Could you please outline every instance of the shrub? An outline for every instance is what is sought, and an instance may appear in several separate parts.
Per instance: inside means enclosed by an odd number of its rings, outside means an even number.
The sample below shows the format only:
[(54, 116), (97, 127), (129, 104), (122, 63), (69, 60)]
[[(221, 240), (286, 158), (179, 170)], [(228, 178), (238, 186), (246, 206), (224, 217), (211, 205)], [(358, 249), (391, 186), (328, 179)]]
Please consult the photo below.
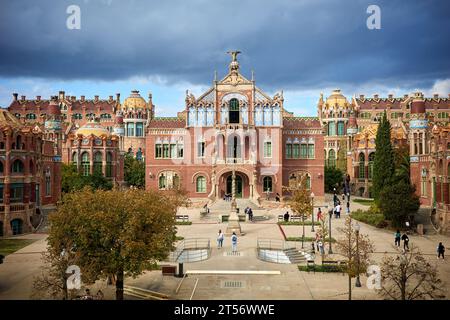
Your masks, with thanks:
[(351, 214), (351, 217), (356, 220), (363, 222), (376, 227), (379, 228), (383, 228), (387, 226), (388, 225), (386, 221), (385, 220), (384, 216), (375, 206), (371, 206), (369, 210), (365, 211), (359, 209)]

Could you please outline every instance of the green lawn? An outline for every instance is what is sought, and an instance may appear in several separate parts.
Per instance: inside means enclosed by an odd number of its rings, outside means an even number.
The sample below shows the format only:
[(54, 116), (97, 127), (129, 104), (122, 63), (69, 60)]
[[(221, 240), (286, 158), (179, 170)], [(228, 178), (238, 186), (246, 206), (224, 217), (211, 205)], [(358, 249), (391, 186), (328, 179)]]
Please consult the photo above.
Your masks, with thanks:
[[(312, 221), (307, 220), (303, 222), (301, 221), (291, 221), (285, 222), (287, 221), (281, 221), (277, 223), (280, 225), (301, 225), (310, 226), (312, 225)], [(320, 222), (314, 221), (314, 225), (316, 226), (320, 226), (321, 224)]]
[[(302, 241), (302, 237), (288, 237), (287, 236), (286, 241)], [(306, 237), (305, 235), (304, 241), (306, 242), (310, 242), (315, 241), (315, 238), (311, 237)], [(336, 242), (336, 239), (332, 237), (331, 240), (332, 243)], [(330, 241), (328, 237), (324, 240), (324, 242), (328, 242)]]
[(0, 254), (6, 256), (36, 241), (37, 240), (27, 239), (0, 239)]
[(374, 200), (370, 199), (353, 199), (353, 201), (360, 204), (369, 206), (373, 204), (374, 202)]

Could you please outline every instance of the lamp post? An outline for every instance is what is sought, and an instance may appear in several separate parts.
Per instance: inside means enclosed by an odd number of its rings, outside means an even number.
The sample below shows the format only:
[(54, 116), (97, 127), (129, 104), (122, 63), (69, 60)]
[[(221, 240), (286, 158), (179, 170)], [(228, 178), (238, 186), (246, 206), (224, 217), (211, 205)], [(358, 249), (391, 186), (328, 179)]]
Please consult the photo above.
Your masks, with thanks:
[(357, 264), (357, 275), (355, 285), (357, 287), (361, 287), (360, 276), (359, 272), (360, 270), (360, 264), (359, 245), (359, 235), (360, 227), (359, 223), (356, 223), (355, 228), (354, 226), (356, 233), (356, 246)]
[(312, 207), (312, 226), (311, 231), (314, 232), (315, 232), (314, 225), (314, 199), (315, 195), (312, 191), (311, 193), (311, 197)]
[[(328, 254), (333, 254), (331, 240), (331, 222), (333, 211), (333, 210), (334, 209), (330, 209), (329, 214), (329, 247)], [(333, 206), (331, 207), (333, 208)]]

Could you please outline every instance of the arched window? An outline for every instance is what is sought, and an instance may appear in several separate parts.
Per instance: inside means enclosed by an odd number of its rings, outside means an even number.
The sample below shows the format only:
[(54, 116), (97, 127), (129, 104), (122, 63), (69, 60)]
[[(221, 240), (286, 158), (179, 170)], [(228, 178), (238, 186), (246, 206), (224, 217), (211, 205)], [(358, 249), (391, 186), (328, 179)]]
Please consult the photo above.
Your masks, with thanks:
[(10, 223), (13, 236), (14, 235), (22, 234), (23, 232), (23, 223), (21, 219), (12, 219)]
[(175, 189), (179, 189), (180, 187), (180, 177), (176, 174), (174, 174), (173, 179), (173, 188)]
[(229, 109), (229, 123), (240, 123), (239, 103), (238, 99), (234, 98), (229, 101), (230, 108)]
[(73, 116), (73, 118), (78, 120), (82, 119), (82, 114), (78, 113), (74, 113), (76, 114), (73, 114), (72, 118)]
[(16, 138), (15, 144), (13, 144), (13, 149), (15, 149), (20, 150), (22, 146), (22, 139), (20, 135), (19, 134)]
[(23, 173), (24, 171), (24, 165), (22, 161), (18, 159), (17, 159), (13, 162), (11, 170), (13, 174), (14, 173)]
[(159, 177), (159, 189), (166, 189), (167, 181), (166, 177), (163, 172)]
[(4, 171), (4, 167), (3, 162), (0, 161), (0, 173), (4, 174), (3, 173)]
[(86, 118), (90, 120), (94, 119), (95, 118), (95, 114), (93, 113), (88, 113), (90, 114), (86, 114)]
[(373, 177), (373, 168), (375, 156), (375, 153), (373, 152), (369, 154), (368, 171), (368, 179), (372, 179)]
[(81, 157), (81, 162), (82, 172), (83, 176), (87, 176), (90, 175), (90, 163), (89, 154), (88, 152), (84, 152)]
[(93, 165), (94, 173), (101, 174), (102, 172), (102, 153), (100, 152), (96, 152), (94, 155), (94, 161)]
[(141, 137), (144, 136), (143, 123), (141, 122), (137, 122), (136, 125), (136, 135), (137, 137)]
[(112, 177), (112, 157), (113, 159), (111, 152), (108, 152), (106, 155), (106, 177)]
[(365, 158), (364, 153), (360, 153), (359, 156), (359, 176), (358, 174), (359, 179), (365, 179)]
[(334, 121), (330, 121), (328, 124), (328, 135), (331, 136), (335, 136), (336, 134), (336, 130), (335, 123)]
[(334, 150), (332, 148), (330, 151), (329, 149), (328, 158), (328, 166), (331, 167), (335, 167), (336, 165), (336, 154)]
[(344, 125), (344, 122), (342, 121), (338, 121), (338, 128), (337, 126), (338, 132), (336, 133), (340, 136), (346, 135), (345, 134)]
[(46, 196), (50, 196), (51, 194), (51, 175), (50, 168), (47, 168), (45, 174), (45, 194)]
[(32, 113), (28, 113), (30, 114), (26, 114), (26, 119), (31, 120), (32, 120), (36, 119), (36, 115)]
[(72, 165), (76, 167), (77, 167), (78, 161), (78, 156), (77, 152), (73, 152), (72, 155)]
[(196, 180), (196, 192), (201, 193), (205, 193), (206, 191), (206, 178), (203, 176), (198, 176)]
[(2, 140), (0, 143), (0, 148), (1, 150), (5, 149), (5, 144)]
[(268, 192), (266, 191), (272, 192), (272, 178), (267, 176), (265, 178), (264, 176), (263, 183), (263, 192)]

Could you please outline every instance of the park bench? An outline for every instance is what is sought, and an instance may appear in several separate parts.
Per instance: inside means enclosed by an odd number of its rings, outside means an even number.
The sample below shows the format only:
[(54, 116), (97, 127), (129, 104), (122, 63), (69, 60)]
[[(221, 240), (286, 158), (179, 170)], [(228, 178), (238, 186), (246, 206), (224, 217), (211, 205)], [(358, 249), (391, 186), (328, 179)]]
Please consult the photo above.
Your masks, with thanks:
[(189, 216), (187, 215), (176, 215), (176, 221), (188, 222), (189, 220)]
[(284, 221), (284, 219), (283, 215), (278, 215), (278, 221)]
[(312, 269), (314, 272), (315, 274), (315, 261), (313, 260), (307, 260), (307, 268), (308, 272)]
[(302, 217), (298, 216), (291, 216), (290, 219), (290, 221), (294, 222), (297, 221), (302, 221)]

